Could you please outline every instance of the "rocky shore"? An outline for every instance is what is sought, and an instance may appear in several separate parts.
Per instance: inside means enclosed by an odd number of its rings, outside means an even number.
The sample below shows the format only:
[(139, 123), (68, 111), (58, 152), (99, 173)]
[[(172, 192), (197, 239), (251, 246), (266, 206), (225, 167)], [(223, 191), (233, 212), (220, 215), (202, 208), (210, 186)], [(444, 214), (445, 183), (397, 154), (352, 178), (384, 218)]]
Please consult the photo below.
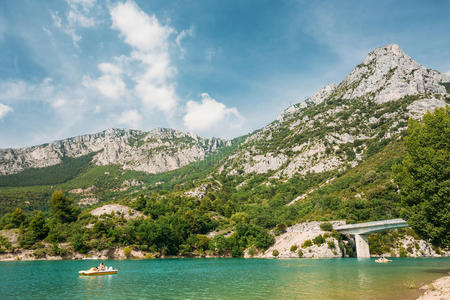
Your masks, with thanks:
[(420, 297), (416, 299), (419, 300), (433, 300), (450, 299), (450, 275), (447, 275), (436, 280), (429, 284), (425, 285), (419, 289), (424, 290), (424, 294)]

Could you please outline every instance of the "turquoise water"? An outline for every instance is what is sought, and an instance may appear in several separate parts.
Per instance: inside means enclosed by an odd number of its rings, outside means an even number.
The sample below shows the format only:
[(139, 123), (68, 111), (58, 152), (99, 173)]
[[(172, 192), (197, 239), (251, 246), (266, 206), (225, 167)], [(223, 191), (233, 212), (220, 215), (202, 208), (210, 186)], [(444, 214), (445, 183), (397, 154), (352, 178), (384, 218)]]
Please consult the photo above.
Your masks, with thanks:
[(321, 260), (301, 259), (168, 259), (151, 260), (104, 261), (107, 266), (113, 266), (119, 270), (119, 274), (115, 275), (91, 277), (79, 277), (77, 272), (99, 264), (100, 261), (41, 261), (19, 262), (0, 262), (0, 299), (84, 299), (88, 298), (113, 299), (414, 299), (420, 292), (416, 289), (409, 289), (405, 286), (414, 282), (418, 286), (447, 274), (450, 270), (450, 258), (424, 258), (420, 259), (398, 258), (389, 264), (375, 264), (373, 259), (325, 259)]

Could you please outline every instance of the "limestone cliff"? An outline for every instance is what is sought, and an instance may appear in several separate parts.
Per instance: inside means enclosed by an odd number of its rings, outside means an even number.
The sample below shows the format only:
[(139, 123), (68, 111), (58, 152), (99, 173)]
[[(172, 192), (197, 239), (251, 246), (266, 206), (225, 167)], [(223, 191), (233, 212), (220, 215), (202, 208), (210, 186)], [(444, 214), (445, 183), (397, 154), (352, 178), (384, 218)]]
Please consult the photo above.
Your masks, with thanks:
[(143, 171), (149, 173), (158, 173), (175, 169), (188, 164), (202, 159), (208, 154), (215, 151), (230, 142), (215, 138), (205, 139), (191, 133), (186, 133), (171, 129), (156, 129), (148, 132), (126, 129), (108, 129), (103, 132), (75, 137), (57, 141), (47, 144), (25, 148), (13, 149), (0, 149), (0, 175), (17, 173), (28, 168), (40, 168), (59, 164), (65, 156), (74, 158), (94, 153), (93, 162), (98, 165), (107, 165), (114, 164), (119, 165), (124, 169)]

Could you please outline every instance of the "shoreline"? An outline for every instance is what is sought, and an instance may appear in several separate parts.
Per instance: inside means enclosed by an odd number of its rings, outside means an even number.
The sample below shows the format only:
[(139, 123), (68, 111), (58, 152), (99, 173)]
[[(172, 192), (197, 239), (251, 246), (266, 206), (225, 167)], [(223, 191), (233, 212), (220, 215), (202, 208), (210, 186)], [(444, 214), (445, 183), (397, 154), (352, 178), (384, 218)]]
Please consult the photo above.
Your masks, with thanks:
[[(157, 255), (150, 253), (144, 253), (135, 251), (128, 257), (123, 254), (120, 248), (106, 250), (111, 254), (107, 255), (102, 253), (90, 254), (88, 255), (77, 253), (64, 257), (65, 256), (56, 256), (46, 255), (46, 257), (35, 257), (33, 254), (33, 250), (24, 250), (18, 253), (6, 253), (0, 254), (0, 262), (17, 261), (48, 261), (63, 260), (67, 261), (74, 260), (137, 260), (160, 259), (173, 259), (177, 258), (181, 259), (188, 258), (195, 258), (199, 259), (204, 258), (234, 258), (230, 255), (187, 255), (183, 256), (179, 255)], [(359, 259), (356, 257), (277, 257), (271, 257), (260, 255), (251, 256), (245, 255), (238, 258), (253, 259), (277, 259), (281, 260), (298, 259), (344, 259), (342, 258)], [(446, 258), (450, 259), (450, 256), (446, 256), (432, 256), (410, 257), (403, 257), (405, 258), (412, 258), (416, 259), (427, 258)], [(372, 255), (369, 259), (379, 258), (380, 256), (376, 255)], [(397, 259), (401, 259), (402, 257), (397, 257)]]
[(446, 275), (444, 276), (439, 278), (427, 284), (424, 285), (419, 289), (423, 291), (421, 296), (415, 300), (431, 300), (450, 299), (450, 275)]

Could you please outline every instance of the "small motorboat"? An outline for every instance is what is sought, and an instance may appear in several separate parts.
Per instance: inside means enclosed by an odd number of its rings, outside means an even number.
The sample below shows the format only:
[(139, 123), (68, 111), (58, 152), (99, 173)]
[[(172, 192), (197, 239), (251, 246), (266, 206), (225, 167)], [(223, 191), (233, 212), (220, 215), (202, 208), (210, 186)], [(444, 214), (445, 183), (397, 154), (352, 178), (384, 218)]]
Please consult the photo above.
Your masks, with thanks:
[(95, 276), (106, 275), (110, 275), (117, 274), (118, 272), (118, 270), (114, 269), (111, 267), (107, 268), (104, 270), (99, 270), (95, 267), (88, 270), (85, 270), (79, 271), (79, 275), (84, 276)]
[(374, 261), (377, 263), (388, 263), (393, 261), (388, 259), (387, 259), (383, 257), (381, 258), (380, 258)]

